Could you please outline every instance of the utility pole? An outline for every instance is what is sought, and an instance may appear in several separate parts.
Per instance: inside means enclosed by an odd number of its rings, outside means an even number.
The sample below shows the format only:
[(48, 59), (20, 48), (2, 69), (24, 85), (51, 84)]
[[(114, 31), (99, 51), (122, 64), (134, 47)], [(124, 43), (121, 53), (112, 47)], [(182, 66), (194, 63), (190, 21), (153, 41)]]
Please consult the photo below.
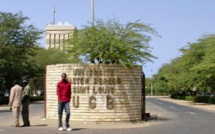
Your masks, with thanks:
[[(153, 96), (153, 80), (152, 82), (153, 78), (152, 76), (151, 81), (151, 96)], [(151, 71), (152, 73), (152, 70)]]
[(93, 27), (94, 25), (94, 0), (91, 0), (91, 21)]
[(151, 80), (151, 96), (153, 96), (153, 84)]

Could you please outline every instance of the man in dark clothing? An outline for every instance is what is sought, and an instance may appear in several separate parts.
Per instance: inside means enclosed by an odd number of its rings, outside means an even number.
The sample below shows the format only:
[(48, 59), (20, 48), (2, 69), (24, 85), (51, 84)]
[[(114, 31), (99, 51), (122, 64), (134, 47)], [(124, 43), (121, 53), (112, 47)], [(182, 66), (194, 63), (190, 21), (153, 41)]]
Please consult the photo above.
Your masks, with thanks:
[(28, 79), (26, 78), (23, 79), (24, 88), (22, 98), (22, 110), (21, 114), (22, 112), (23, 123), (22, 127), (28, 127), (30, 126), (29, 115), (29, 106), (30, 102), (31, 90), (30, 86), (28, 84)]
[(66, 115), (66, 119), (65, 123), (67, 131), (71, 131), (73, 129), (71, 129), (69, 124), (70, 114), (70, 107), (71, 91), (71, 84), (68, 80), (67, 82), (67, 76), (64, 72), (61, 76), (62, 78), (62, 80), (57, 83), (57, 88), (58, 104), (58, 121), (59, 119), (58, 125), (58, 129), (59, 131), (63, 131), (64, 130), (63, 128), (62, 117), (63, 109), (65, 109)]

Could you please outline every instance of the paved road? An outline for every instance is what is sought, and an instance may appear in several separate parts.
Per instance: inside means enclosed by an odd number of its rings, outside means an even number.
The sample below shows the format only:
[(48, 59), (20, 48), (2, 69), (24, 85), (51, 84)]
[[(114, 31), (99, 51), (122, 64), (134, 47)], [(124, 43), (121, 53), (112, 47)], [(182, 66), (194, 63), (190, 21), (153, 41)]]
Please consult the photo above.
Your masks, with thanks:
[[(124, 128), (116, 128), (118, 129), (111, 128), (107, 129), (102, 127), (98, 129), (92, 127), (86, 128), (83, 124), (79, 124), (79, 127), (77, 127), (70, 133), (76, 134), (107, 134), (111, 133), (120, 134), (215, 134), (215, 113), (189, 107), (179, 105), (166, 101), (161, 100), (157, 98), (146, 98), (146, 111), (151, 113), (154, 118), (157, 114), (157, 121), (155, 118), (147, 121), (146, 123), (142, 123), (142, 127), (135, 127), (136, 126), (141, 126), (141, 123), (134, 124), (127, 128), (123, 127)], [(10, 127), (12, 119), (11, 112), (6, 109), (4, 110), (0, 109), (0, 134), (13, 134), (11, 133), (21, 134), (25, 133), (34, 134), (42, 133), (47, 134), (52, 134), (63, 133), (65, 132), (59, 132), (56, 127), (56, 120), (52, 120), (48, 122), (41, 120), (41, 118), (43, 115), (43, 104), (32, 104), (30, 108), (31, 110), (31, 119), (38, 122), (31, 122), (32, 126), (28, 128), (14, 128)], [(66, 132), (67, 134), (71, 132)]]
[(146, 102), (147, 106), (147, 111), (153, 114), (157, 114), (158, 118), (157, 122), (152, 123), (151, 127), (144, 128), (144, 132), (147, 133), (153, 132), (151, 133), (155, 134), (215, 134), (215, 112), (192, 108), (193, 107), (188, 107), (179, 105), (166, 101), (161, 100), (157, 98), (147, 98)]

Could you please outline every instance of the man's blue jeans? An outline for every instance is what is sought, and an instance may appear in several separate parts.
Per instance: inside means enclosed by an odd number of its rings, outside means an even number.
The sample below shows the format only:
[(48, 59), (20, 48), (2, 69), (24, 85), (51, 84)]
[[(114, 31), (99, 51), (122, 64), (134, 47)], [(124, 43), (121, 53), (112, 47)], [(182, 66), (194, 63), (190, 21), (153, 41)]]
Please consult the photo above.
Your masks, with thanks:
[(64, 108), (66, 113), (66, 118), (65, 122), (66, 128), (70, 127), (69, 123), (70, 115), (70, 102), (61, 102), (63, 103), (58, 102), (58, 128), (63, 126), (62, 122), (62, 118), (63, 110)]

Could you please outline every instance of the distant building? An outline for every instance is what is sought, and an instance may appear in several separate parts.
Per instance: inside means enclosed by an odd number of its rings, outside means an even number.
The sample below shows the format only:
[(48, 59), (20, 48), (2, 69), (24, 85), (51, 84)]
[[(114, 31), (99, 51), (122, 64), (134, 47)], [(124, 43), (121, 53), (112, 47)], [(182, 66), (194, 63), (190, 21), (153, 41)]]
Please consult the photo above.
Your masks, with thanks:
[(65, 50), (69, 47), (67, 42), (66, 41), (70, 36), (71, 38), (73, 33), (76, 29), (77, 30), (75, 26), (70, 24), (68, 23), (70, 22), (61, 23), (63, 22), (59, 22), (56, 24), (48, 24), (45, 29), (45, 36), (46, 44), (45, 48), (47, 49), (52, 48), (56, 48), (61, 50)]

